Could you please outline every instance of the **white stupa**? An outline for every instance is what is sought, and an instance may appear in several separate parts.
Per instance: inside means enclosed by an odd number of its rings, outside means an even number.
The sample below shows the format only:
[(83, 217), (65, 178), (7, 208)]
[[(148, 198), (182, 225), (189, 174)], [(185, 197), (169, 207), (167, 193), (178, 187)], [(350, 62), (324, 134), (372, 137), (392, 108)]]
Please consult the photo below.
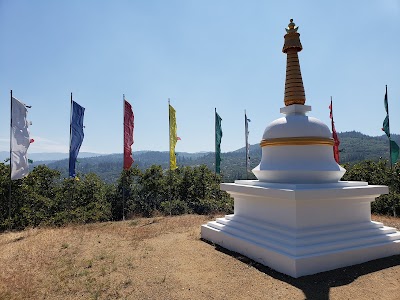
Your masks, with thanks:
[(259, 180), (238, 180), (233, 183), (222, 183), (221, 189), (227, 191), (234, 199), (234, 213), (203, 225), (201, 229), (201, 237), (225, 248), (242, 254), (276, 270), (294, 277), (303, 276), (393, 255), (400, 254), (400, 233), (393, 228), (371, 221), (370, 205), (379, 195), (388, 193), (388, 186), (369, 185), (365, 182), (355, 182), (339, 181), (346, 171), (334, 159), (332, 148), (334, 142), (329, 128), (318, 119), (306, 115), (312, 110), (310, 106), (305, 105), (305, 95), (297, 53), (302, 49), (296, 26), (292, 19), (287, 30), (283, 52), (287, 54), (287, 63), (285, 89), (285, 107), (281, 108), (284, 117), (275, 120), (265, 129), (261, 143), (262, 151), (261, 163), (252, 171)]

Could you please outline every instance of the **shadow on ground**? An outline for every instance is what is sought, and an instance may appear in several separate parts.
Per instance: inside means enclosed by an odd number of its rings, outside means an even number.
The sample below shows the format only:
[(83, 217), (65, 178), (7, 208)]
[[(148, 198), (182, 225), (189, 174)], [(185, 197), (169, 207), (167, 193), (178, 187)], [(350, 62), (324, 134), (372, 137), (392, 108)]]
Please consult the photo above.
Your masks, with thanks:
[(216, 250), (231, 256), (278, 280), (285, 282), (303, 291), (306, 299), (320, 299), (322, 300), (329, 299), (329, 294), (330, 288), (349, 284), (361, 276), (395, 266), (400, 265), (400, 255), (397, 255), (375, 260), (360, 264), (306, 276), (298, 278), (294, 278), (276, 271), (252, 260), (238, 253), (226, 249), (217, 245), (215, 245)]

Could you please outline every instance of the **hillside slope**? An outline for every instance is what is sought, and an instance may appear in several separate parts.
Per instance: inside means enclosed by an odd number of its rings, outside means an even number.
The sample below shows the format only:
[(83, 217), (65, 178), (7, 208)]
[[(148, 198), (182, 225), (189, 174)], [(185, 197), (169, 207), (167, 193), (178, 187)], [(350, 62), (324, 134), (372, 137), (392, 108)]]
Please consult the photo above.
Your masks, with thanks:
[[(365, 135), (359, 132), (349, 132), (339, 133), (341, 155), (341, 163), (353, 163), (365, 160), (379, 160), (380, 158), (387, 159), (389, 156), (388, 140), (386, 136), (373, 137)], [(94, 172), (107, 182), (113, 182), (119, 177), (122, 166), (122, 154), (111, 154), (94, 157), (84, 158), (79, 157), (77, 165), (77, 173), (83, 173)], [(234, 151), (222, 154), (221, 170), (224, 182), (231, 182), (237, 179), (255, 179), (254, 174), (245, 172), (245, 160), (246, 158), (245, 149), (244, 147)], [(141, 169), (146, 169), (154, 164), (160, 165), (166, 170), (169, 166), (169, 152), (165, 151), (142, 151), (133, 153), (135, 164)], [(213, 152), (205, 153), (181, 153), (177, 152), (177, 162), (178, 166), (194, 166), (203, 164), (214, 170), (215, 157)], [(250, 146), (250, 158), (251, 168), (257, 166), (261, 158), (261, 149), (258, 143)], [(57, 161), (45, 162), (49, 167), (59, 170), (66, 178), (68, 169), (68, 159)], [(400, 144), (400, 135), (392, 135), (393, 139)], [(33, 166), (43, 163), (44, 162), (35, 162)]]
[[(136, 219), (123, 222), (111, 222), (59, 228), (41, 228), (1, 234), (0, 243), (2, 250), (0, 254), (0, 299), (177, 299), (216, 299), (348, 299), (397, 299), (400, 292), (400, 274), (399, 255), (344, 268), (295, 279), (277, 272), (240, 255), (212, 245), (200, 240), (200, 226), (215, 217), (192, 215), (145, 219)], [(393, 218), (379, 219), (379, 221), (390, 222)]]

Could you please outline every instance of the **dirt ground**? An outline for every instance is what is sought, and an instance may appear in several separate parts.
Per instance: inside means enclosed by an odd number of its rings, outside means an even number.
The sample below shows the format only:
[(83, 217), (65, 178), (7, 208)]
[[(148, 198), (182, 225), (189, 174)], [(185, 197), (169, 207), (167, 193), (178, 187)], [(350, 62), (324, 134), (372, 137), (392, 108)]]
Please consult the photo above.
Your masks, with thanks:
[[(216, 217), (187, 215), (176, 217), (165, 217), (94, 224), (61, 228), (51, 228), (31, 229), (20, 232), (4, 233), (0, 235), (0, 299), (400, 299), (400, 255), (394, 256), (344, 268), (295, 279), (258, 264), (240, 255), (215, 246), (200, 239), (200, 225)], [(373, 218), (400, 229), (400, 218), (375, 217)]]

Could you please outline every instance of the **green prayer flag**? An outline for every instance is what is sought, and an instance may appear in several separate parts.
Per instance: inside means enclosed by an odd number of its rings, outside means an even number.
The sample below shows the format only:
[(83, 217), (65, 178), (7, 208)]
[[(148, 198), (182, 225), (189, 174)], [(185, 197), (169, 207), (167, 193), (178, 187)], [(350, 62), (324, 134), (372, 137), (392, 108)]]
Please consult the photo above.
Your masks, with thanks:
[(389, 139), (390, 137), (390, 133), (389, 120), (389, 116), (387, 115), (384, 120), (383, 122), (383, 126), (382, 129), (388, 137)]
[(395, 141), (391, 140), (390, 139), (391, 153), (391, 163), (392, 165), (396, 163), (399, 156), (399, 147), (397, 143)]
[(387, 93), (387, 89), (385, 94), (384, 101), (384, 105), (387, 115), (388, 113), (388, 102)]
[(223, 134), (222, 131), (221, 123), (222, 119), (215, 110), (215, 156), (215, 167), (216, 173), (220, 173), (221, 152), (221, 150), (220, 146)]
[(399, 147), (397, 143), (391, 139), (390, 133), (389, 114), (388, 103), (387, 88), (386, 86), (386, 90), (384, 100), (384, 104), (385, 110), (387, 114), (383, 122), (383, 126), (382, 129), (385, 133), (389, 139), (390, 147), (390, 161), (391, 165), (392, 165), (397, 162), (397, 160), (399, 156)]

